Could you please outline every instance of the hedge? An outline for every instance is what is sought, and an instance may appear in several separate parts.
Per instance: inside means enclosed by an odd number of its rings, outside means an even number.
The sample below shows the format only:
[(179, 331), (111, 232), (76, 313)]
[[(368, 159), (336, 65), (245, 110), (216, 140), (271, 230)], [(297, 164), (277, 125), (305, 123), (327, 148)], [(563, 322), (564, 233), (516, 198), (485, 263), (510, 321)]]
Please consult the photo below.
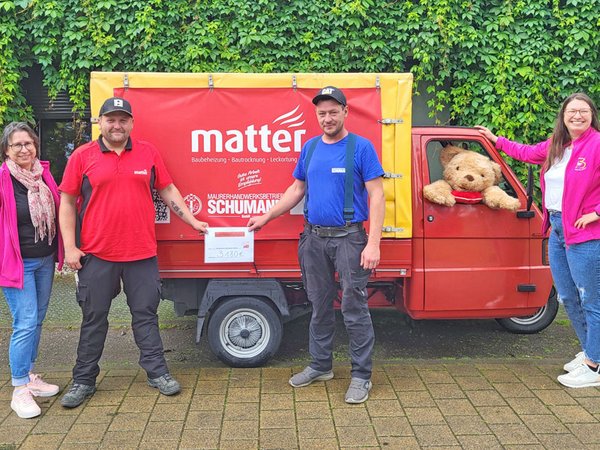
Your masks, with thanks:
[(583, 91), (600, 101), (600, 0), (403, 0), (30, 0), (0, 1), (0, 124), (17, 119), (33, 119), (33, 113), (24, 96), (20, 83), (33, 63), (41, 66), (44, 84), (53, 96), (65, 90), (78, 111), (82, 111), (89, 100), (89, 71), (248, 72), (412, 72), (415, 76), (415, 96), (426, 87), (432, 97), (429, 103), (432, 118), (449, 117), (453, 125), (485, 124), (504, 136), (532, 142), (548, 137), (561, 99), (576, 91)]

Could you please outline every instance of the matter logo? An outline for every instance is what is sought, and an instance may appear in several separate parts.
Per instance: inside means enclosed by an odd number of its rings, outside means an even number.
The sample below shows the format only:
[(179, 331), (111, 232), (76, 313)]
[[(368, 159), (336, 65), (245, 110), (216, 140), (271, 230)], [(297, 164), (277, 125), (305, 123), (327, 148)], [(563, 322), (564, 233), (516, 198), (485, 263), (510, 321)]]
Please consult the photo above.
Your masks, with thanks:
[(244, 152), (255, 153), (301, 153), (302, 139), (306, 132), (304, 127), (305, 121), (299, 105), (274, 119), (271, 124), (248, 124), (245, 129), (230, 129), (223, 131), (212, 129), (206, 130), (202, 129), (192, 130), (191, 135), (191, 153), (240, 153)]
[(201, 212), (202, 208), (202, 203), (199, 197), (193, 194), (188, 194), (184, 199), (184, 201), (186, 205), (192, 214), (193, 215), (195, 216)]

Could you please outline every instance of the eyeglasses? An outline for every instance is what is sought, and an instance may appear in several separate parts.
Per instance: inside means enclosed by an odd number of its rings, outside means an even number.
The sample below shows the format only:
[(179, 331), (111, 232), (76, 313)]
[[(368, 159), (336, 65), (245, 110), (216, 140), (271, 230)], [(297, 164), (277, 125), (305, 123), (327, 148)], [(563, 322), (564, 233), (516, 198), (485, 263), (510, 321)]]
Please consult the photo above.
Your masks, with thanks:
[(578, 112), (581, 116), (587, 116), (591, 114), (591, 109), (567, 109), (569, 110), (565, 110), (565, 114), (570, 117), (576, 116)]
[(9, 144), (10, 148), (16, 151), (20, 151), (24, 148), (28, 150), (32, 150), (36, 148), (34, 142), (30, 141), (29, 142), (21, 143)]

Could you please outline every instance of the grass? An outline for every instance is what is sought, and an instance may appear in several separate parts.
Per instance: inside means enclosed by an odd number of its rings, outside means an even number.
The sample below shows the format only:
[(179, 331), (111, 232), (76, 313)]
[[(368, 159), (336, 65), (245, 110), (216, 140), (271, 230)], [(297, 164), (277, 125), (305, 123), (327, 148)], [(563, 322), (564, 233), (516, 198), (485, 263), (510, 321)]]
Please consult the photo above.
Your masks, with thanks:
[[(81, 322), (81, 310), (75, 298), (75, 281), (72, 273), (56, 275), (46, 318), (44, 322), (44, 327), (59, 327), (69, 329), (78, 329)], [(131, 317), (124, 293), (122, 291), (112, 302), (109, 317), (110, 328), (118, 328), (125, 325), (130, 326)], [(159, 322), (164, 323), (167, 328), (175, 324), (187, 325), (191, 320), (195, 320), (194, 316), (180, 317), (176, 315), (171, 301), (161, 301), (158, 308)], [(0, 290), (0, 328), (10, 328), (12, 323), (11, 314)]]
[(571, 324), (569, 319), (558, 318), (554, 320), (554, 323), (560, 326), (565, 327), (570, 327), (571, 325)]

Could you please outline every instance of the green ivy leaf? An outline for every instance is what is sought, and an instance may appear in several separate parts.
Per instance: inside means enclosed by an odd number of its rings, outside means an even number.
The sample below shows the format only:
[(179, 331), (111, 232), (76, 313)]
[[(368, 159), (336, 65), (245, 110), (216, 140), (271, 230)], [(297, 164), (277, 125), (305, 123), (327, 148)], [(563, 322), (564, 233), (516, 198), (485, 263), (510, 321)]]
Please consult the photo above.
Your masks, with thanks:
[(28, 7), (32, 2), (33, 4), (33, 0), (15, 0), (14, 3), (17, 7), (24, 9)]
[(1, 1), (0, 4), (0, 9), (2, 9), (6, 11), (10, 11), (15, 9), (15, 2), (11, 1)]

